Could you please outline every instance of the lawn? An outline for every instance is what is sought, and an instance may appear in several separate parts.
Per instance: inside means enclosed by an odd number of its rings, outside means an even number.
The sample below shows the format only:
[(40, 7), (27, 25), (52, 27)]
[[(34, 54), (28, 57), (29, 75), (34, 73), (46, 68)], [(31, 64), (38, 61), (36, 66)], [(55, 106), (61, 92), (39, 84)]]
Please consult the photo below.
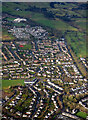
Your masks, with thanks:
[(87, 115), (85, 112), (78, 112), (76, 115), (82, 118), (86, 119)]
[(2, 80), (2, 88), (8, 88), (10, 86), (20, 85), (24, 85), (24, 80)]

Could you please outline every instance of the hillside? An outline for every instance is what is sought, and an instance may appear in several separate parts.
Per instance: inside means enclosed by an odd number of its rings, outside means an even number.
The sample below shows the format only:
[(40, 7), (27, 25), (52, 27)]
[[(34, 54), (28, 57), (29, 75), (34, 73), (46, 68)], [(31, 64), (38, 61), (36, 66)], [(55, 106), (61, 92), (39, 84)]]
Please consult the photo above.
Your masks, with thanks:
[[(63, 35), (65, 37), (68, 44), (71, 45), (75, 53), (78, 57), (86, 57), (86, 37), (85, 39), (86, 33), (86, 23), (87, 15), (86, 17), (87, 8), (87, 4), (85, 3), (57, 3), (59, 2), (43, 3), (43, 5), (40, 1), (40, 3), (3, 3), (3, 7), (2, 9), (3, 15), (6, 14), (12, 15), (11, 16), (4, 18), (9, 21), (13, 20), (12, 19), (12, 16), (16, 18), (17, 17), (23, 17), (28, 19), (37, 24), (39, 24), (45, 27), (45, 26), (50, 28), (62, 33), (62, 37)], [(73, 35), (75, 34), (76, 36)], [(80, 49), (77, 49), (78, 48)]]

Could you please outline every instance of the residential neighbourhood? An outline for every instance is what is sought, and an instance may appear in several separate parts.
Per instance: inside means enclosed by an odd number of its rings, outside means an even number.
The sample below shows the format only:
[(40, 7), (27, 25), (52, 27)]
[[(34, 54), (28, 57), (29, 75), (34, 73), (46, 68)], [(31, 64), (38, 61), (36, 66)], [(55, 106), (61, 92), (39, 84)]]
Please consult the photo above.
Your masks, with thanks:
[[(6, 13), (5, 12), (2, 18), (3, 25), (2, 25), (4, 29), (7, 29), (8, 35), (9, 33), (12, 38), (11, 40), (5, 36), (5, 40), (2, 40), (1, 45), (2, 43), (2, 50), (0, 50), (0, 52), (2, 56), (2, 69), (0, 75), (1, 78), (2, 76), (2, 82), (8, 81), (7, 84), (8, 88), (2, 87), (2, 100), (0, 100), (0, 105), (2, 105), (2, 119), (9, 120), (65, 120), (87, 120), (88, 118), (88, 91), (87, 87), (88, 85), (87, 80), (87, 76), (84, 75), (80, 69), (80, 68), (77, 63), (74, 59), (71, 50), (70, 50), (66, 40), (65, 36), (57, 37), (56, 36), (53, 32), (50, 32), (47, 28), (39, 24), (30, 23), (26, 17), (13, 16), (12, 17), (11, 20), (6, 19), (10, 17), (11, 17), (11, 15)], [(83, 66), (87, 71), (87, 62), (86, 58), (80, 57), (80, 61)], [(15, 8), (16, 12), (21, 11), (21, 9), (17, 8)], [(16, 84), (13, 81), (17, 82), (18, 80), (19, 82), (20, 83)], [(10, 83), (8, 82), (13, 82), (12, 85), (8, 85)], [(22, 85), (20, 82), (23, 81)]]
[[(7, 110), (9, 115), (10, 113), (8, 112), (15, 113), (15, 117), (19, 118), (20, 116), (24, 118), (32, 118), (34, 119), (42, 115), (44, 118), (45, 119), (51, 118), (52, 115), (59, 110), (63, 109), (62, 101), (58, 100), (57, 96), (63, 95), (65, 91), (64, 87), (65, 83), (69, 85), (69, 90), (71, 95), (80, 95), (84, 93), (87, 94), (87, 86), (86, 82), (87, 82), (86, 78), (83, 77), (80, 72), (73, 60), (68, 49), (64, 39), (57, 39), (53, 41), (46, 36), (39, 37), (42, 35), (37, 33), (44, 32), (46, 31), (41, 27), (39, 26), (32, 28), (29, 28), (35, 30), (35, 28), (38, 36), (38, 41), (35, 41), (35, 40), (31, 42), (32, 49), (30, 50), (26, 50), (22, 48), (29, 42), (27, 41), (10, 41), (12, 42), (4, 41), (2, 43), (2, 49), (3, 65), (2, 69), (3, 79), (7, 79), (11, 80), (16, 79), (24, 79), (25, 87), (26, 90), (28, 87), (28, 89), (34, 97), (31, 97), (31, 101), (25, 110), (25, 112), (21, 112), (20, 110), (13, 111), (16, 109), (15, 105), (17, 105), (22, 98), (24, 102), (26, 100), (25, 99), (29, 99), (28, 95), (24, 100), (22, 97), (24, 90), (25, 89), (19, 87), (21, 89), (18, 95), (14, 98), (14, 96), (11, 100), (10, 98), (4, 98), (4, 108), (6, 112)], [(45, 95), (47, 100), (50, 99), (52, 106), (53, 104), (52, 111), (49, 111), (50, 108), (48, 108), (44, 115), (44, 116), (42, 114), (42, 112), (45, 107)], [(71, 112), (67, 113), (63, 112), (62, 115), (76, 120), (80, 119)], [(83, 102), (83, 100), (79, 101), (78, 105), (79, 104), (87, 110), (87, 103), (85, 106), (86, 101), (87, 101), (85, 97)], [(29, 35), (29, 37), (31, 33), (34, 37), (36, 37), (36, 33), (32, 33), (32, 30), (31, 31)], [(20, 37), (20, 32), (18, 29), (16, 36), (18, 38), (17, 33)], [(70, 78), (70, 81), (67, 79), (64, 81), (63, 77)], [(83, 86), (79, 84), (81, 83), (77, 84), (80, 80), (83, 84)], [(71, 89), (70, 86), (75, 86)], [(3, 117), (5, 118), (6, 117), (3, 113)], [(8, 106), (9, 100), (10, 99), (10, 103)], [(26, 38), (28, 36), (22, 36)], [(41, 30), (39, 32), (38, 28), (39, 29)], [(41, 95), (44, 94), (44, 97)], [(54, 81), (58, 81), (57, 83)]]

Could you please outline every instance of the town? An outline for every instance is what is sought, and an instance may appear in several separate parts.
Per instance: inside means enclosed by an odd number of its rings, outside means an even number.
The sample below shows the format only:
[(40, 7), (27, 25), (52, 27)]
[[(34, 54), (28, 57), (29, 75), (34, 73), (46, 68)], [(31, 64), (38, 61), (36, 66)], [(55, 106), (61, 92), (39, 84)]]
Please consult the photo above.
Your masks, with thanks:
[[(53, 119), (60, 120), (84, 120), (83, 118), (78, 115), (78, 113), (83, 113), (88, 115), (88, 98), (87, 83), (87, 79), (81, 72), (73, 58), (66, 42), (65, 37), (56, 38), (49, 33), (49, 31), (42, 27), (37, 25), (33, 26), (26, 24), (25, 27), (21, 26), (20, 27), (13, 25), (15, 26), (6, 26), (7, 23), (8, 25), (8, 21), (3, 20), (3, 27), (8, 28), (8, 33), (14, 36), (16, 40), (2, 40), (2, 50), (0, 50), (0, 52), (2, 55), (2, 72), (0, 75), (1, 78), (2, 76), (3, 81), (7, 80), (11, 81), (16, 80), (16, 81), (21, 80), (19, 81), (24, 80), (24, 85), (9, 86), (9, 92), (7, 92), (11, 94), (4, 95), (6, 94), (4, 90), (2, 92), (3, 96), (1, 102), (0, 100), (0, 105), (2, 105), (2, 118), (8, 120), (43, 120), (55, 120)], [(22, 22), (27, 24), (27, 19), (23, 18), (14, 18), (12, 22), (10, 22), (14, 24), (14, 23), (18, 24)], [(85, 58), (80, 58), (80, 59), (85, 67), (88, 68), (87, 63)], [(4, 18), (10, 16), (6, 14)], [(87, 116), (85, 120), (87, 120), (88, 116)]]

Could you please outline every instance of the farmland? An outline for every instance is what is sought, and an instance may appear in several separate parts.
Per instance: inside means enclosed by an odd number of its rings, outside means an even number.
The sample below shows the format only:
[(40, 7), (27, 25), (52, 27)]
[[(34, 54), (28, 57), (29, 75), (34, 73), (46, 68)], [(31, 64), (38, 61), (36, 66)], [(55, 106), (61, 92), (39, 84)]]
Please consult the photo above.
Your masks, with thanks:
[(59, 30), (63, 31), (68, 30), (77, 31), (77, 29), (71, 26), (63, 21), (62, 21), (59, 19), (54, 20), (50, 20), (47, 18), (45, 18), (43, 14), (41, 14), (35, 13), (37, 14), (34, 13), (31, 18), (33, 21), (38, 22), (38, 23), (43, 25), (46, 26)]
[(84, 33), (78, 32), (68, 32), (66, 35), (66, 39), (68, 44), (72, 46), (70, 47), (72, 47), (74, 52), (75, 52), (76, 56), (81, 57), (86, 57), (86, 37)]

